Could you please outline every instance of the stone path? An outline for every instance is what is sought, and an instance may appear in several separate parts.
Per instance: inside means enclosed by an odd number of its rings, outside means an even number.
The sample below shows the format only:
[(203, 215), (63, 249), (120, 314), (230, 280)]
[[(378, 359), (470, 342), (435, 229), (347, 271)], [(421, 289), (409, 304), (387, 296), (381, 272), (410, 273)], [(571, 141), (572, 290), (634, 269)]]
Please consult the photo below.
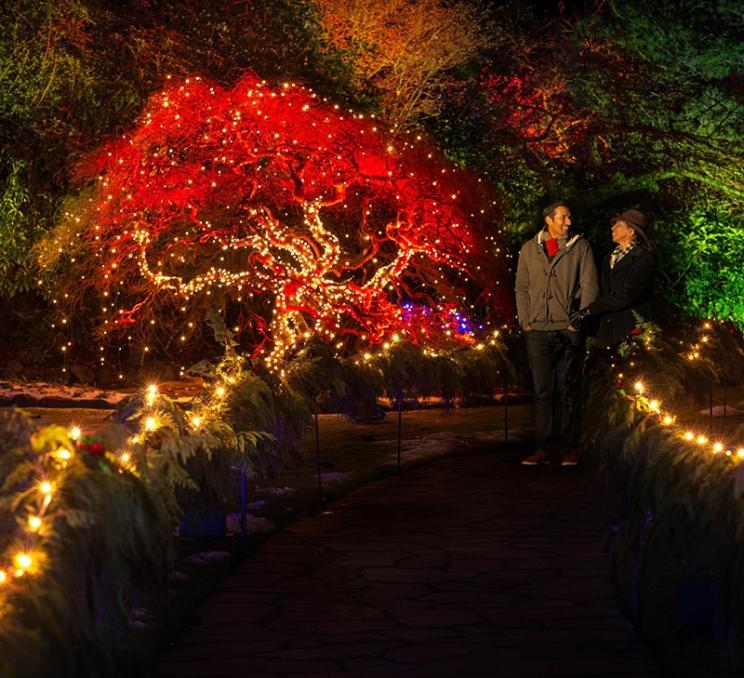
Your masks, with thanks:
[(262, 676), (382, 676), (386, 677), (491, 676), (495, 678), (609, 676), (641, 677), (661, 675), (655, 661), (617, 608), (609, 579), (608, 558), (602, 544), (604, 517), (602, 488), (573, 467), (521, 467), (515, 454), (489, 452), (449, 458), (364, 487), (331, 505), (320, 515), (302, 518), (269, 540), (231, 575), (201, 608), (199, 623), (185, 630), (178, 644), (161, 656), (160, 670), (163, 676), (257, 677)]

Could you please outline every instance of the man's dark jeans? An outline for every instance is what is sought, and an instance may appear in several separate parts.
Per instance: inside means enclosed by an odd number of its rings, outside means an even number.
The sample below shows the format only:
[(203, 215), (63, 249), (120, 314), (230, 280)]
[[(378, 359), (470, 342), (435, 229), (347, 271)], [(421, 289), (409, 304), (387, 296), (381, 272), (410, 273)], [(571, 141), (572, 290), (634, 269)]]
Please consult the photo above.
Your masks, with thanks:
[(546, 444), (553, 436), (554, 386), (557, 380), (561, 403), (561, 434), (564, 444), (570, 447), (578, 443), (578, 405), (580, 368), (583, 355), (581, 332), (562, 330), (551, 331), (529, 330), (524, 333), (529, 364), (532, 374), (535, 397), (535, 417), (536, 437), (538, 445)]

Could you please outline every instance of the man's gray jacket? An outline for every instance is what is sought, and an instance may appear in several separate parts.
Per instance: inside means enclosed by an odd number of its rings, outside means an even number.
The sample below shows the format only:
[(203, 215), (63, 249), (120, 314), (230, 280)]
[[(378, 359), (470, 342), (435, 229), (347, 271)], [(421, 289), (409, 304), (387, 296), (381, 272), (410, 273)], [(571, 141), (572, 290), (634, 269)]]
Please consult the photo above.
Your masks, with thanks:
[(558, 240), (559, 250), (551, 259), (546, 253), (543, 243), (548, 236), (547, 230), (543, 229), (533, 238), (524, 244), (519, 254), (515, 290), (519, 323), (523, 329), (529, 325), (536, 330), (567, 330), (570, 312), (585, 307), (596, 299), (599, 291), (596, 268), (590, 244), (578, 233)]

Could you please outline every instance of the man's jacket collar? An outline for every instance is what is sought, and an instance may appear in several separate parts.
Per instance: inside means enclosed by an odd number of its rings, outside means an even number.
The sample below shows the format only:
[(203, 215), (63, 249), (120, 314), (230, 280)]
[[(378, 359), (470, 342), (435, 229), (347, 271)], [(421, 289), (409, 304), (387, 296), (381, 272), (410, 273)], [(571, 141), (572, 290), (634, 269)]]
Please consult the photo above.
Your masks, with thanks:
[[(582, 237), (578, 232), (569, 237), (563, 238), (559, 238), (559, 245), (562, 240), (565, 244), (560, 249), (570, 250), (573, 245)], [(545, 227), (539, 231), (535, 239), (538, 249), (542, 251), (544, 241), (549, 238), (549, 233)]]

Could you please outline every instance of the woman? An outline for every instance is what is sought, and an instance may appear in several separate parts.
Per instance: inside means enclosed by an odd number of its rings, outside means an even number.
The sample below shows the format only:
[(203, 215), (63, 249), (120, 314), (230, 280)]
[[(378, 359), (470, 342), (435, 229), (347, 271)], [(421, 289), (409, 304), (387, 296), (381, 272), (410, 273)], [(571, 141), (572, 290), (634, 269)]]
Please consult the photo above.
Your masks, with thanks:
[(600, 295), (595, 301), (572, 315), (571, 320), (575, 326), (587, 317), (597, 317), (599, 324), (597, 337), (600, 347), (614, 347), (626, 339), (636, 324), (634, 311), (647, 320), (652, 318), (652, 305), (656, 257), (655, 250), (646, 233), (646, 216), (638, 210), (631, 209), (623, 212), (612, 220), (612, 239), (616, 246), (613, 252), (605, 257), (601, 270)]

